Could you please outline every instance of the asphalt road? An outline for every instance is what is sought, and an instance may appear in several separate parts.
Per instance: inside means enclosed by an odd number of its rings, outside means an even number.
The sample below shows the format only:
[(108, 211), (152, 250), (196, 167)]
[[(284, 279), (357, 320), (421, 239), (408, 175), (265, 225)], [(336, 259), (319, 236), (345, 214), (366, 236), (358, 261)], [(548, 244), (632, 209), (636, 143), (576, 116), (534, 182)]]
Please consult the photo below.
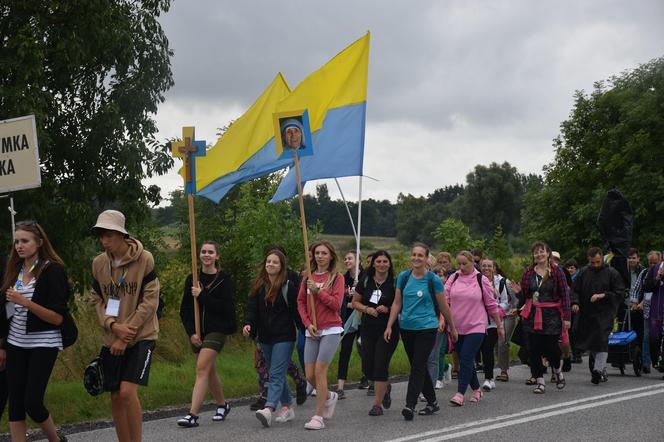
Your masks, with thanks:
[[(211, 421), (212, 412), (202, 413), (199, 427), (191, 429), (178, 428), (173, 418), (144, 422), (144, 441), (286, 441), (313, 440), (342, 442), (359, 440), (366, 441), (415, 442), (452, 440), (485, 441), (517, 440), (522, 441), (664, 441), (664, 384), (659, 373), (635, 377), (628, 368), (627, 376), (621, 377), (617, 369), (609, 368), (609, 381), (596, 386), (591, 384), (586, 364), (573, 366), (573, 371), (567, 374), (567, 388), (558, 392), (553, 385), (548, 385), (545, 395), (535, 395), (524, 382), (528, 375), (527, 367), (517, 366), (510, 370), (510, 383), (498, 383), (496, 390), (486, 393), (479, 404), (466, 403), (464, 407), (454, 408), (446, 405), (456, 389), (456, 381), (437, 392), (442, 409), (434, 416), (416, 416), (413, 422), (404, 422), (400, 412), (405, 397), (406, 383), (396, 383), (393, 387), (393, 406), (381, 417), (371, 417), (367, 415), (373, 401), (363, 390), (348, 390), (346, 399), (338, 403), (334, 417), (326, 423), (327, 429), (315, 432), (304, 430), (303, 425), (313, 413), (313, 402), (311, 398), (303, 405), (295, 408), (296, 420), (285, 424), (276, 424), (264, 429), (246, 405), (233, 408), (227, 421), (219, 423)], [(113, 427), (99, 430), (68, 435), (70, 441), (115, 441), (115, 433)]]

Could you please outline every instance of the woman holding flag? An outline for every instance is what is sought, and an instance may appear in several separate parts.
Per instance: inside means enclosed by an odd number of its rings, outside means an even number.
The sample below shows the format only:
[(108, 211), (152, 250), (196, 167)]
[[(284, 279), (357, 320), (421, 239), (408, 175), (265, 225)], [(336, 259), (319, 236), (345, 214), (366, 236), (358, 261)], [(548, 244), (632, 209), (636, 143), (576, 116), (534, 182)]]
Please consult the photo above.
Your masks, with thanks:
[(312, 244), (311, 249), (312, 255), (311, 264), (312, 274), (304, 278), (300, 286), (297, 300), (299, 313), (306, 330), (306, 338), (304, 356), (306, 377), (309, 383), (315, 386), (317, 392), (316, 399), (316, 414), (305, 425), (306, 429), (316, 430), (325, 429), (324, 419), (332, 418), (338, 397), (337, 393), (328, 391), (327, 378), (329, 365), (335, 354), (343, 332), (343, 326), (340, 315), (340, 311), (344, 296), (344, 277), (336, 270), (338, 259), (334, 247), (330, 242), (323, 240)]
[[(223, 394), (223, 388), (215, 367), (215, 361), (225, 342), (225, 336), (234, 332), (236, 328), (234, 300), (234, 286), (229, 274), (217, 268), (220, 250), (219, 244), (213, 241), (204, 241), (201, 246), (199, 257), (201, 262), (201, 269), (199, 275), (199, 286), (192, 286), (192, 275), (187, 276), (180, 311), (182, 323), (190, 339), (191, 347), (196, 356), (196, 379), (192, 393), (192, 401), (189, 414), (178, 420), (177, 425), (184, 427), (198, 427), (198, 413), (209, 388), (217, 404), (216, 412), (212, 419), (216, 422), (225, 420), (231, 409)], [(196, 335), (194, 320), (194, 297), (201, 307), (202, 329), (201, 336)]]

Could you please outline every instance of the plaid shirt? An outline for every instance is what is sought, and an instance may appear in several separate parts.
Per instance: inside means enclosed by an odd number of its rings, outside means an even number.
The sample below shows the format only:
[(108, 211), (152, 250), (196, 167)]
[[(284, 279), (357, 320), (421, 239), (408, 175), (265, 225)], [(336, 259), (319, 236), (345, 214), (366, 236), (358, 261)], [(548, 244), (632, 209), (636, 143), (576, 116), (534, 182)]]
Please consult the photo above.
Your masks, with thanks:
[(630, 302), (633, 304), (637, 304), (643, 301), (644, 294), (644, 290), (643, 285), (649, 269), (645, 267), (639, 274), (633, 290), (630, 293)]
[[(554, 302), (559, 301), (561, 302), (562, 312), (562, 319), (566, 321), (571, 321), (570, 293), (570, 289), (567, 283), (565, 274), (562, 269), (556, 266), (552, 266), (550, 270), (550, 276), (553, 281), (553, 288), (552, 297)], [(531, 285), (531, 281), (535, 273), (534, 266), (531, 266), (526, 269), (522, 276), (520, 285), (521, 289), (520, 298), (524, 304), (527, 298), (532, 298)]]

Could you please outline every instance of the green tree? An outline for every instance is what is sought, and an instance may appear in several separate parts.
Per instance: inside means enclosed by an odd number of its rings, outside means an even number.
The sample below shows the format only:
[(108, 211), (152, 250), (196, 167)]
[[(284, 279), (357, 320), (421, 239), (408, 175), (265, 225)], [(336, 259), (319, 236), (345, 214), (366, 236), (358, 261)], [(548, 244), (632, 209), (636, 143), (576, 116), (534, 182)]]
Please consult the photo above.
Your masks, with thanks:
[(446, 218), (435, 231), (434, 234), (441, 249), (447, 251), (453, 255), (463, 250), (469, 250), (475, 247), (481, 247), (484, 242), (472, 238), (468, 227), (460, 220), (452, 218)]
[(397, 237), (402, 244), (408, 245), (416, 241), (420, 241), (430, 245), (434, 244), (436, 240), (435, 231), (442, 221), (447, 218), (453, 216), (456, 202), (465, 189), (461, 186), (455, 185), (438, 189), (425, 197), (416, 197), (412, 195), (399, 194), (397, 201), (396, 226), (397, 230)]
[(511, 254), (509, 248), (508, 242), (503, 233), (502, 226), (498, 225), (495, 230), (493, 236), (488, 244), (487, 251), (487, 256), (488, 256), (497, 261), (504, 261), (510, 258)]
[[(108, 208), (120, 209), (126, 214), (130, 226), (141, 224), (148, 218), (148, 205), (159, 202), (159, 187), (142, 185), (143, 178), (165, 173), (173, 164), (166, 144), (155, 141), (157, 129), (152, 116), (173, 82), (170, 65), (171, 50), (158, 20), (160, 14), (168, 10), (170, 0), (73, 0), (52, 2), (31, 1), (3, 2), (0, 7), (0, 120), (30, 114), (36, 117), (42, 177), (42, 187), (14, 194), (19, 219), (34, 218), (44, 225), (57, 249), (78, 281), (85, 282), (95, 245), (88, 233), (99, 211)], [(8, 217), (3, 213), (1, 223), (9, 224)]]
[(524, 232), (529, 239), (542, 238), (559, 250), (564, 256), (582, 258), (587, 247), (600, 244), (595, 224), (605, 193), (612, 188), (620, 189), (629, 201), (635, 214), (633, 246), (643, 249), (648, 249), (660, 243), (664, 232), (664, 225), (661, 221), (664, 210), (664, 181), (660, 161), (664, 139), (664, 58), (658, 58), (633, 70), (611, 78), (606, 82), (597, 82), (590, 94), (577, 90), (573, 108), (568, 119), (562, 123), (560, 135), (553, 141), (556, 153), (554, 161), (544, 168), (545, 176), (543, 187), (529, 190), (523, 214)]
[[(197, 248), (203, 240), (213, 240), (221, 244), (220, 266), (230, 274), (235, 284), (238, 313), (241, 317), (251, 282), (257, 274), (259, 265), (269, 246), (280, 245), (286, 250), (290, 268), (298, 272), (304, 263), (304, 255), (299, 214), (293, 212), (287, 202), (272, 204), (268, 202), (270, 198), (275, 192), (281, 176), (277, 174), (254, 180), (236, 187), (218, 205), (203, 198), (197, 198), (195, 203), (196, 217)], [(172, 203), (175, 207), (180, 221), (179, 228), (179, 241), (181, 246), (178, 252), (179, 261), (190, 262), (190, 244), (186, 198), (179, 191), (172, 194)], [(310, 243), (319, 235), (316, 230), (309, 230)], [(182, 285), (177, 287), (177, 297), (181, 297)], [(183, 273), (181, 284), (187, 276)]]
[(500, 164), (494, 162), (487, 166), (477, 165), (474, 170), (466, 176), (466, 183), (465, 190), (460, 199), (460, 216), (469, 226), (474, 233), (487, 237), (493, 234), (499, 224), (507, 234), (516, 235), (520, 232), (520, 216), (524, 191), (525, 178), (516, 169), (507, 162)]

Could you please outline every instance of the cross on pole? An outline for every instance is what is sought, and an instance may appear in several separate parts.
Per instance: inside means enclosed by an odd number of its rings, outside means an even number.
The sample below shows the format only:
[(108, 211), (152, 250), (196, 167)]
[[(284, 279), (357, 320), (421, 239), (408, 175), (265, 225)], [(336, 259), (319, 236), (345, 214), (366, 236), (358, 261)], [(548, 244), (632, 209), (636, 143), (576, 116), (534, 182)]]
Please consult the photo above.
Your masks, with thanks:
[(183, 177), (185, 180), (185, 195), (194, 194), (196, 191), (195, 183), (196, 179), (195, 161), (195, 157), (200, 156), (205, 156), (206, 150), (206, 145), (204, 140), (195, 140), (195, 127), (182, 127), (182, 140), (172, 144), (172, 156), (180, 158), (184, 161), (184, 173)]
[[(206, 152), (206, 145), (204, 140), (195, 140), (195, 127), (183, 127), (182, 132), (182, 141), (177, 142), (172, 144), (171, 152), (173, 156), (183, 159), (184, 163), (184, 171), (180, 171), (185, 180), (185, 192), (188, 202), (190, 241), (192, 277), (192, 286), (199, 286), (199, 280), (197, 268), (197, 246), (195, 228), (195, 217), (193, 196), (196, 191), (196, 178), (195, 157), (200, 156), (204, 156)], [(202, 341), (203, 337), (201, 334), (200, 308), (197, 298), (193, 298), (195, 331), (196, 334)]]

